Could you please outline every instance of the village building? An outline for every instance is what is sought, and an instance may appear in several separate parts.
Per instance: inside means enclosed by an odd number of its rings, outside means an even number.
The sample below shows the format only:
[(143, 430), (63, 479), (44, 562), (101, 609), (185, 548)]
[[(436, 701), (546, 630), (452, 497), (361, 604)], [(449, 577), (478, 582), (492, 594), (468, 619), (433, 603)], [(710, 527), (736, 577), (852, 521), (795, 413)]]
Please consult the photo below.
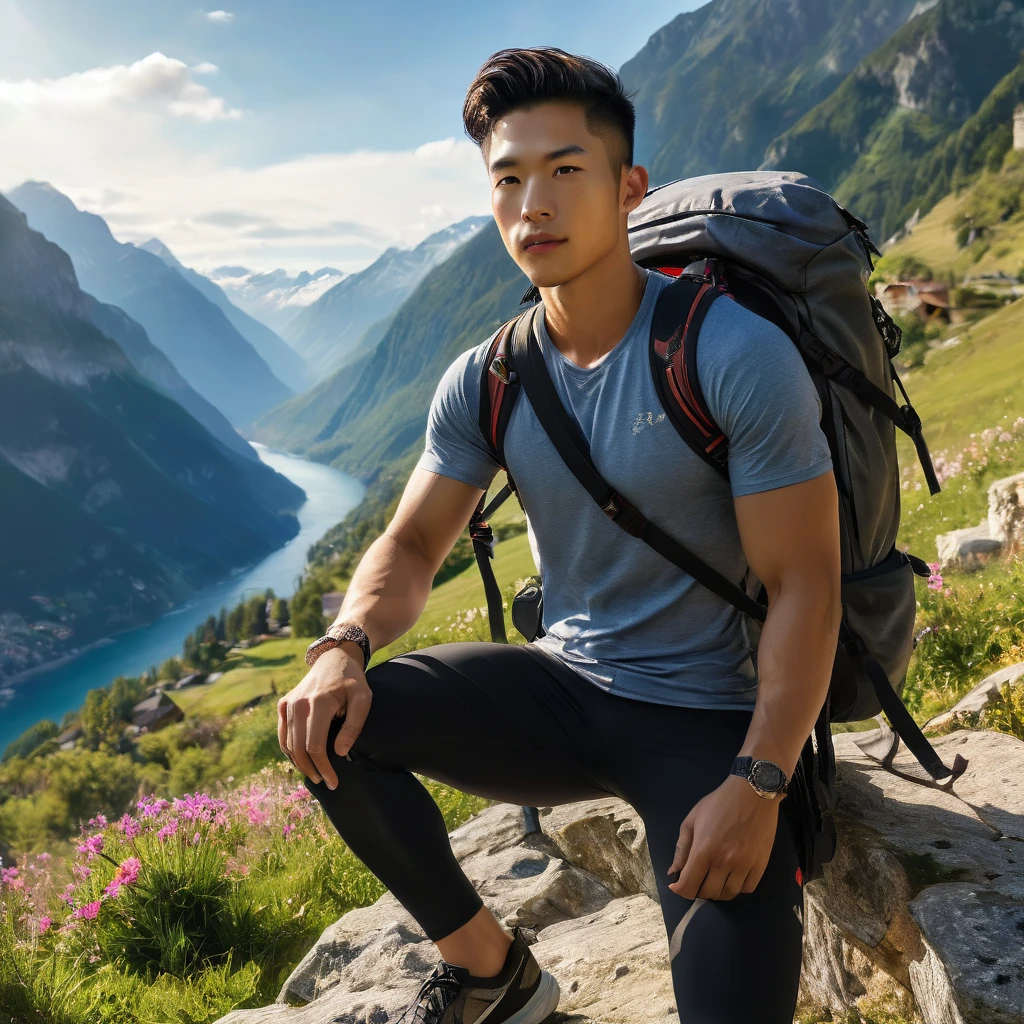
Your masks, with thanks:
[(151, 732), (155, 731), (163, 726), (184, 719), (184, 712), (164, 692), (160, 691), (135, 705), (132, 710), (132, 725), (139, 729), (146, 729)]
[(80, 724), (76, 723), (70, 726), (54, 739), (60, 750), (68, 750), (73, 749), (75, 742), (82, 734), (82, 728)]
[(1024, 102), (1015, 107), (1013, 122), (1013, 146), (1014, 150), (1024, 150)]
[(941, 282), (921, 280), (907, 280), (909, 281), (881, 282), (875, 285), (876, 297), (890, 314), (915, 314), (926, 322), (940, 320), (949, 323), (951, 304), (948, 285)]
[(332, 623), (336, 619), (345, 595), (345, 591), (333, 591), (322, 594), (322, 613)]

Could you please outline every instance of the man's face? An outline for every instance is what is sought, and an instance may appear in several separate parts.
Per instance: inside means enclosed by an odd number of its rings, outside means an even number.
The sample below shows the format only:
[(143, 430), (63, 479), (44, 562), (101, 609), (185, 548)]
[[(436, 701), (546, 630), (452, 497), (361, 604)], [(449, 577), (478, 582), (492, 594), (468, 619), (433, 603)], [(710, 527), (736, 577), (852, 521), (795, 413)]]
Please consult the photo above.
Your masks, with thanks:
[(550, 288), (571, 281), (623, 242), (626, 216), (642, 199), (646, 186), (646, 174), (638, 168), (644, 178), (637, 197), (637, 175), (623, 168), (613, 174), (605, 138), (590, 133), (581, 104), (551, 102), (512, 112), (496, 122), (483, 151), (491, 186), (492, 210), (507, 250), (533, 284)]

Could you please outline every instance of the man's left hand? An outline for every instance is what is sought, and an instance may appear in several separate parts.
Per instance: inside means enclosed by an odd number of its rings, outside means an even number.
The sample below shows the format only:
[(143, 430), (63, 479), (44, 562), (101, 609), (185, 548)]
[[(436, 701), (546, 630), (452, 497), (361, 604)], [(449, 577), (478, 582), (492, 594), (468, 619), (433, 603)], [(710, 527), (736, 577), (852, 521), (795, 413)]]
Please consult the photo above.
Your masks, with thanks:
[(775, 839), (781, 797), (770, 800), (759, 797), (746, 780), (738, 776), (728, 776), (724, 782), (695, 805), (681, 825), (674, 858), (667, 874), (680, 871), (678, 880), (668, 884), (671, 890), (688, 899), (728, 900), (740, 893), (753, 893), (767, 865)]

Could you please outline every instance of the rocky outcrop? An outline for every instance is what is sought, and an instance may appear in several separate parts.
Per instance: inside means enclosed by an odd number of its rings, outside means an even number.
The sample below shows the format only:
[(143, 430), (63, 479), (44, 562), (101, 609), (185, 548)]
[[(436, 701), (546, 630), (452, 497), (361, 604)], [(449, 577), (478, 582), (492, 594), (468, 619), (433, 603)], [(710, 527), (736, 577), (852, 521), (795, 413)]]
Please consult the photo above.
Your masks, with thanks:
[(936, 537), (937, 553), (942, 571), (953, 569), (963, 572), (973, 572), (985, 566), (994, 559), (1001, 557), (1003, 550), (1003, 542), (1001, 537), (992, 535), (988, 523), (984, 523), (978, 526), (958, 529)]
[[(807, 885), (801, 1003), (841, 1014), (865, 1000), (930, 1024), (1019, 1024), (1024, 1003), (1024, 846), (1024, 743), (1002, 734), (962, 730), (935, 742), (946, 762), (961, 752), (971, 763), (952, 793), (917, 786), (887, 773), (861, 755), (849, 734), (835, 738), (839, 760), (839, 850), (823, 879)], [(491, 806), (451, 834), (453, 850), (487, 905), (506, 926), (523, 925), (539, 963), (559, 979), (562, 1001), (549, 1024), (677, 1024), (664, 930), (642, 823), (626, 803), (609, 798), (540, 809), (543, 834), (524, 835), (521, 810), (505, 803)], [(387, 1024), (395, 1021), (439, 958), (435, 947), (389, 892), (371, 907), (351, 911), (326, 930), (269, 1007), (229, 1012), (219, 1024)]]
[(983, 567), (994, 559), (1016, 553), (1024, 548), (1024, 472), (992, 483), (988, 490), (988, 514), (986, 520), (977, 526), (960, 529), (936, 536), (937, 552), (942, 571), (950, 568), (969, 573)]
[(1024, 678), (1024, 663), (1018, 663), (998, 670), (988, 676), (969, 691), (960, 701), (947, 711), (933, 718), (927, 723), (926, 728), (932, 730), (944, 729), (953, 724), (973, 725), (978, 723), (978, 718), (994, 700), (998, 699), (1004, 686), (1014, 684)]
[(1012, 554), (1024, 548), (1024, 472), (992, 483), (988, 492), (989, 504), (988, 525), (991, 536), (1002, 538), (1006, 554)]

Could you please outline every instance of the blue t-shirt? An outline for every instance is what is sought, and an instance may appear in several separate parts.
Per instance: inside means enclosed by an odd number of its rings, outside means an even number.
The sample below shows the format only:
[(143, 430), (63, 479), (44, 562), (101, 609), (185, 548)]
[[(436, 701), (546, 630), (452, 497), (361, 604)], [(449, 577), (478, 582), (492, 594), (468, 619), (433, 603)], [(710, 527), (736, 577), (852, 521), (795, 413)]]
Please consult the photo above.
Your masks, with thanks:
[[(698, 371), (707, 406), (729, 440), (729, 482), (694, 454), (668, 421), (653, 382), (648, 352), (650, 326), (659, 293), (672, 279), (650, 271), (642, 303), (624, 338), (594, 367), (582, 369), (555, 348), (539, 316), (538, 337), (557, 393), (589, 444), (593, 461), (608, 484), (632, 501), (647, 517), (728, 578), (756, 593), (760, 584), (746, 568), (732, 498), (795, 484), (831, 471), (828, 443), (819, 425), (820, 401), (796, 347), (781, 329), (723, 296), (711, 306), (700, 332)], [(543, 583), (545, 636), (535, 641), (591, 682), (615, 694), (657, 703), (716, 709), (753, 708), (757, 694), (748, 618), (606, 517), (563, 462), (535, 416), (526, 394), (518, 395), (505, 440), (505, 456), (527, 512), (530, 544)], [(477, 424), (481, 374), (490, 339), (460, 355), (442, 376), (431, 406), (421, 467), (485, 490), (499, 469)]]

